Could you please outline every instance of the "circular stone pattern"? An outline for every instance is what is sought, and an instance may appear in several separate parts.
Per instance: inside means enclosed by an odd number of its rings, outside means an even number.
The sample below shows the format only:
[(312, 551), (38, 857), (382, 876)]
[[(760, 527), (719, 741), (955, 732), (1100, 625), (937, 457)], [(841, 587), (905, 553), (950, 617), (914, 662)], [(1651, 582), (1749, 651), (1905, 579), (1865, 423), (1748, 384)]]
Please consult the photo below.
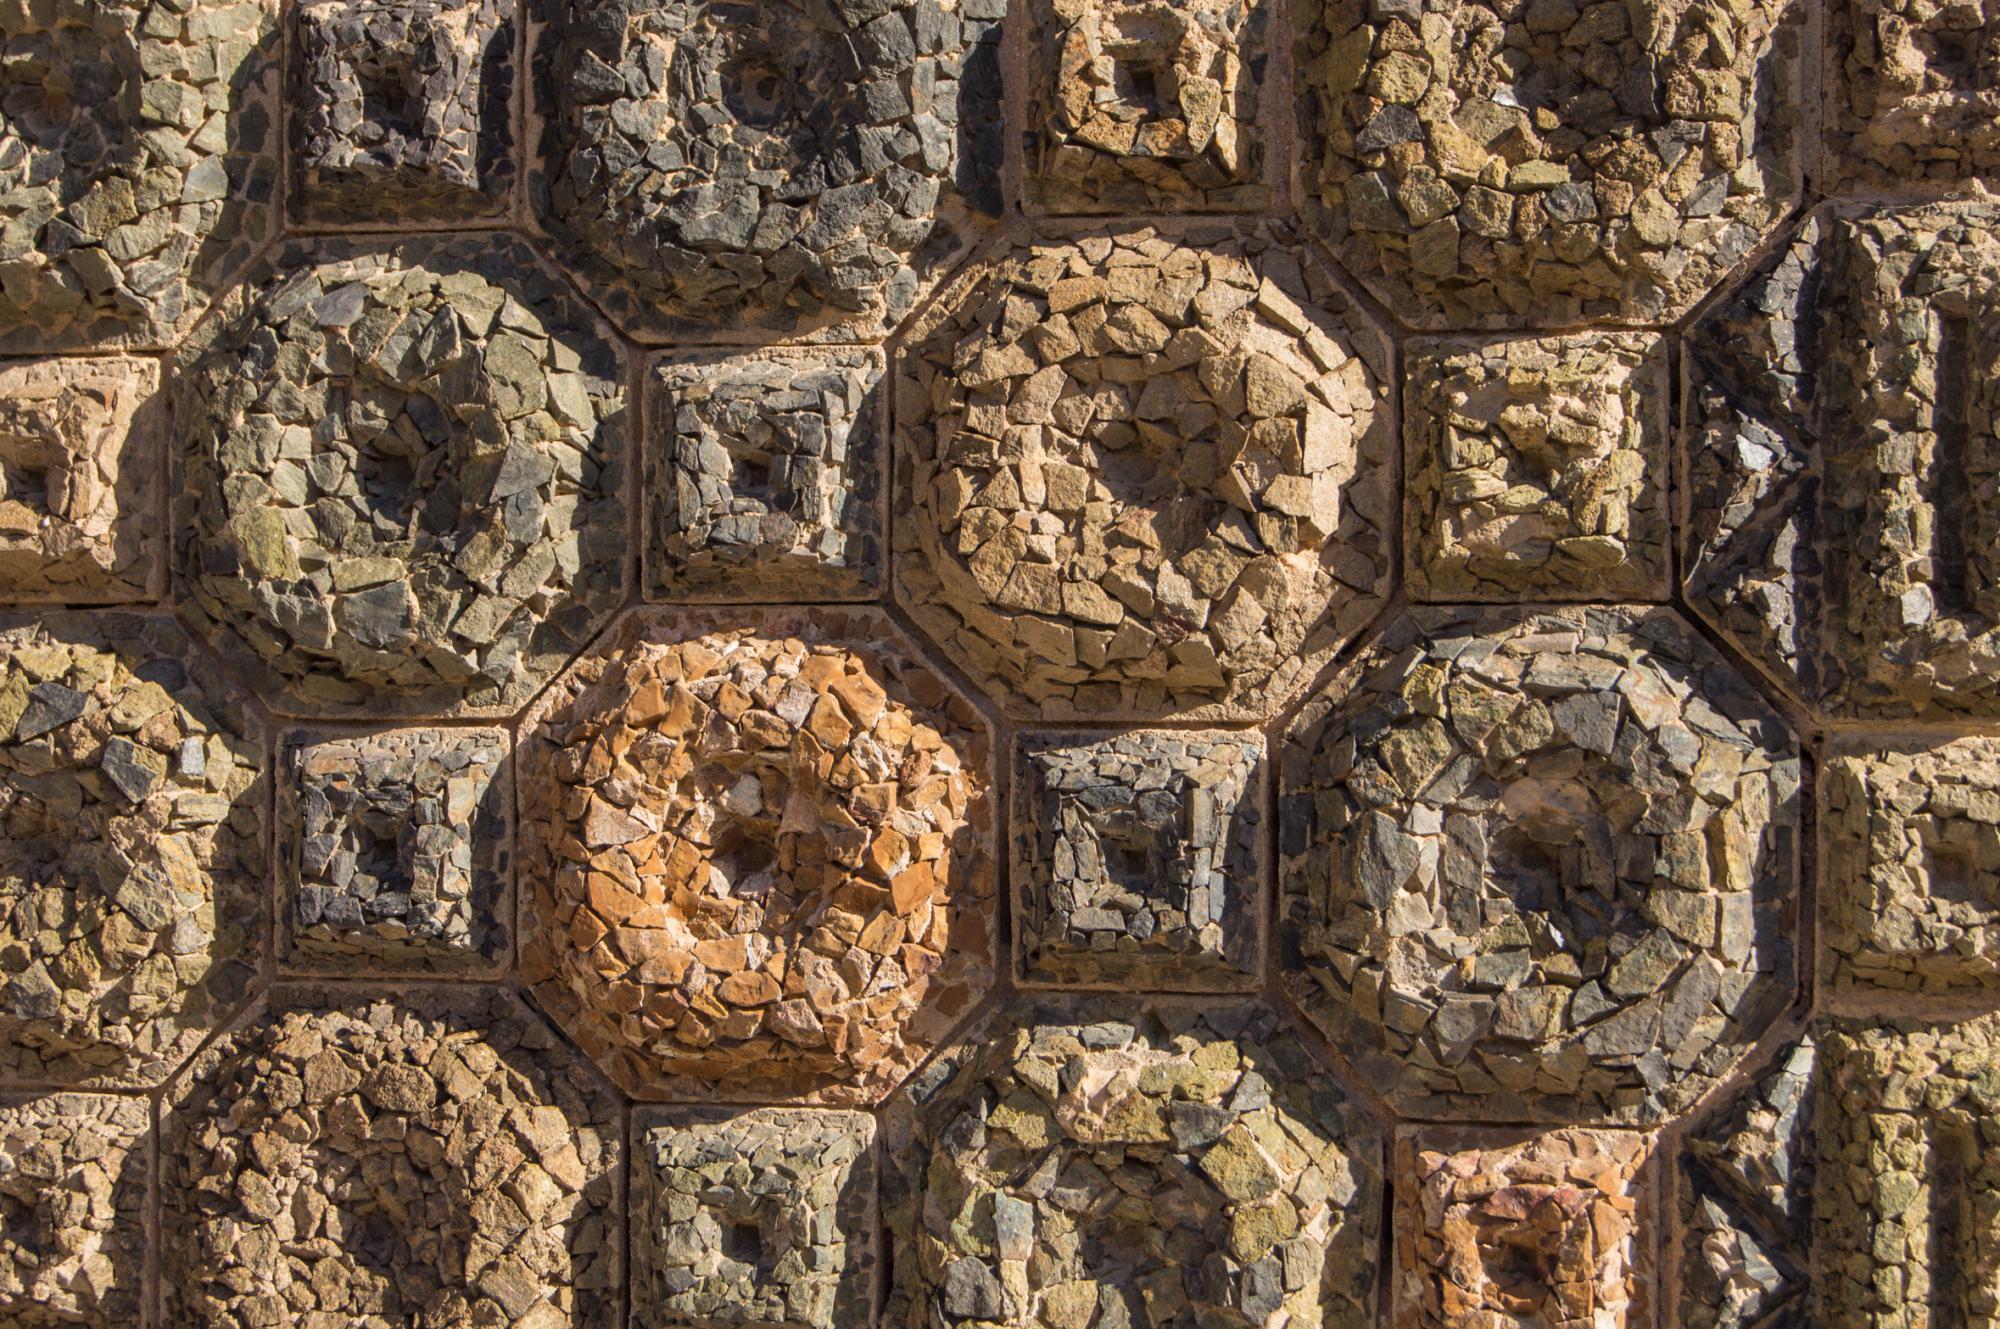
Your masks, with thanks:
[(619, 1104), (567, 1052), (551, 1030), (507, 995), (470, 990), (403, 997), (351, 989), (278, 989), (276, 1008), (218, 1039), (172, 1087), (161, 1147), (162, 1275), (167, 1323), (184, 1326), (489, 1326), (517, 1329), (609, 1329), (619, 1319), (616, 1190), (623, 1128)]
[(546, 169), (531, 189), (544, 226), (611, 315), (635, 335), (664, 336), (761, 329), (810, 332), (855, 322), (883, 328), (909, 309), (919, 284), (910, 262), (923, 250), (948, 250), (967, 195), (982, 212), (999, 211), (998, 25), (967, 15), (999, 11), (971, 0), (572, 0), (554, 7), (541, 58)]
[(1024, 718), (1258, 718), (1374, 613), (1388, 577), (1391, 429), (1384, 386), (1387, 354), (1320, 310), (1345, 305), (1327, 278), (1252, 228), (1223, 225), (1176, 234), (1101, 231), (1019, 250), (968, 279), (915, 336), (899, 367), (896, 445), (898, 596), (933, 640)]
[(191, 610), (214, 625), (218, 642), (274, 703), (309, 712), (368, 706), (372, 713), (504, 712), (517, 706), (564, 663), (623, 599), (627, 540), (622, 360), (583, 308), (516, 243), (411, 242), (373, 251), (353, 246), (294, 247), (196, 339), (180, 382), (181, 489), (176, 502), (176, 570)]
[(1798, 189), (1797, 32), (1780, 29), (1783, 0), (1728, 5), (1716, 0), (1677, 0), (1637, 10), (1614, 0), (1421, 0), (1391, 4), (1328, 0), (1303, 27), (1297, 54), (1308, 211), (1348, 266), (1402, 318), (1426, 328), (1560, 326), (1590, 319), (1660, 323), (1686, 312), (1787, 210)]
[(109, 1088), (157, 1085), (191, 1051), (228, 1005), (242, 997), (256, 969), (264, 874), (263, 739), (238, 702), (220, 692), (214, 666), (190, 661), (188, 639), (172, 620), (115, 613), (0, 621), (0, 1078)]
[(1539, 614), (1434, 609), (1401, 618), (1302, 713), (1281, 761), (1286, 984), (1309, 1015), (1404, 1116), (1566, 1122), (1652, 1120), (1689, 1107), (1754, 1039), (1792, 992), (1799, 774), (1797, 742), (1753, 690), (1669, 610), (1579, 609)]
[(894, 628), (877, 614), (833, 612), (724, 627), (707, 618), (636, 617), (620, 646), (580, 662), (547, 703), (523, 755), (524, 976), (578, 1044), (631, 1092), (679, 1099), (871, 1103), (909, 1071), (978, 997), (992, 977), (987, 917), (996, 889), (989, 737), (973, 708), (893, 644)]
[(9, 6), (0, 16), (0, 351), (43, 353), (87, 346), (162, 344), (196, 311), (224, 272), (247, 259), (265, 234), (274, 180), (277, 144), (269, 95), (276, 82), (274, 2), (201, 0), (165, 8), (136, 0), (57, 0)]
[(946, 1324), (1271, 1329), (1358, 1325), (1371, 1320), (1382, 1197), (1380, 1142), (1369, 1124), (1273, 1014), (1255, 1007), (1164, 1002), (1148, 1007), (1109, 998), (1092, 1004), (1016, 1005), (946, 1055), (888, 1107), (884, 1124), (885, 1218), (897, 1251), (884, 1325), (904, 1329)]

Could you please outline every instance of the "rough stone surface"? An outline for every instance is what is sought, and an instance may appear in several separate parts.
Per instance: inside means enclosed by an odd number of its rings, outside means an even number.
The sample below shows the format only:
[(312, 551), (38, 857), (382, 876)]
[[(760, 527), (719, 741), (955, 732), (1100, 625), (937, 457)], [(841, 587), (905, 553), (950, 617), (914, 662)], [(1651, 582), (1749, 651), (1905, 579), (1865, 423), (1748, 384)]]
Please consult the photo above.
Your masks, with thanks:
[(1550, 1329), (1623, 1329), (1649, 1324), (1646, 1297), (1651, 1275), (1650, 1238), (1642, 1229), (1653, 1221), (1644, 1171), (1652, 1158), (1649, 1137), (1640, 1134), (1566, 1130), (1522, 1138), (1446, 1132), (1428, 1136), (1405, 1135), (1398, 1140), (1393, 1324), (1399, 1329), (1497, 1329), (1501, 1326), (1546, 1326)]
[(622, 603), (626, 585), (628, 445), (622, 356), (568, 289), (546, 274), (516, 240), (291, 245), (190, 346), (177, 422), (182, 482), (175, 504), (176, 577), (187, 607), (270, 702), (303, 713), (510, 713), (520, 707)]
[(1237, 719), (1266, 715), (1380, 607), (1392, 553), (1391, 418), (1384, 381), (1389, 363), (1360, 321), (1322, 273), (1248, 226), (1218, 225), (1174, 233), (1104, 230), (1044, 240), (998, 257), (957, 285), (917, 330), (899, 365), (896, 406), (897, 595), (932, 639), (1021, 717)]
[(1024, 132), (1029, 203), (1055, 213), (1261, 210), (1270, 204), (1273, 192), (1264, 177), (1262, 110), (1270, 0), (1034, 0), (1029, 79), (1032, 99)]
[(1827, 8), (1824, 67), (1822, 187), (1831, 191), (1978, 188), (1984, 193), (2000, 182), (2000, 88), (1994, 80), (2000, 11), (1988, 0), (1947, 5), (1911, 0), (1844, 0)]
[(523, 975), (573, 1038), (629, 1092), (695, 1100), (872, 1103), (909, 1073), (991, 982), (996, 875), (990, 733), (971, 706), (901, 648), (887, 620), (869, 610), (814, 615), (633, 616), (612, 644), (580, 661), (542, 704), (522, 755)]
[(291, 157), (298, 211), (313, 222), (466, 220), (500, 213), (507, 206), (514, 177), (512, 123), (515, 0), (315, 0), (295, 9), (295, 91), (291, 106)]
[(1534, 339), (1417, 341), (1406, 353), (1405, 433), (1405, 543), (1412, 594), (1431, 600), (1666, 598), (1670, 531), (1667, 512), (1668, 396), (1667, 345), (1657, 334), (1633, 333)]
[(1307, 1013), (1406, 1117), (1582, 1122), (1655, 1119), (1690, 1107), (1792, 995), (1798, 856), (1798, 744), (1774, 712), (1682, 621), (1665, 609), (1411, 610), (1311, 702), (1293, 728), (1279, 768), (1284, 982)]
[(165, 618), (116, 613), (92, 615), (53, 613), (37, 621), (0, 619), (0, 1080), (98, 1087), (150, 1086), (165, 1078), (243, 994), (261, 959), (265, 850), (264, 738), (258, 721), (226, 693), (213, 665), (197, 657), (179, 626)]
[(881, 483), (885, 426), (876, 389), (884, 370), (880, 352), (840, 349), (802, 352), (771, 351), (669, 359), (654, 370), (645, 457), (650, 533), (645, 546), (647, 595), (657, 601), (870, 599), (880, 590), (883, 558)]
[(868, 1323), (873, 1302), (876, 1213), (875, 1122), (867, 1113), (766, 1108), (737, 1113), (726, 1109), (643, 1111), (639, 1117), (633, 1172), (633, 1325), (646, 1329), (693, 1324), (755, 1326), (759, 1329), (843, 1329)]
[(1953, 740), (1906, 739), (1881, 742), (1845, 736), (1832, 741), (1821, 779), (1823, 859), (1826, 865), (1825, 943), (1838, 987), (1868, 986), (1916, 991), (2000, 988), (2000, 739), (1970, 737)]
[(1824, 1329), (1884, 1329), (1914, 1325), (1978, 1325), (1995, 1310), (1995, 1271), (2000, 1269), (2000, 1229), (1994, 1223), (1995, 1197), (2000, 1195), (2000, 1156), (1993, 1148), (1994, 1123), (2000, 1120), (2000, 1016), (1986, 1015), (1953, 1024), (1902, 1019), (1869, 1025), (1842, 1022), (1822, 1038), (1822, 1103), (1817, 1138), (1818, 1172), (1813, 1207), (1818, 1302), (1816, 1324)]
[(532, 206), (566, 262), (626, 330), (645, 337), (810, 335), (876, 331), (907, 314), (931, 270), (962, 246), (977, 214), (999, 211), (999, 0), (561, 0), (535, 48), (543, 167), (529, 179)]
[(1692, 515), (1686, 558), (1689, 596), (1749, 653), (1832, 715), (1881, 718), (2000, 717), (2000, 519), (2000, 454), (1993, 445), (2000, 382), (1991, 327), (2000, 281), (2000, 211), (1983, 204), (1908, 206), (1847, 204), (1818, 209), (1736, 298), (1719, 307), (1694, 341), (1713, 386), (1691, 393), (1692, 444), (1687, 462)]
[(1682, 1208), (1681, 1298), (1674, 1323), (1687, 1329), (1808, 1329), (1800, 1290), (1804, 1280), (1793, 1263), (1763, 1242), (1754, 1225), (1743, 1219), (1729, 1201), (1697, 1182)]
[(1400, 317), (1417, 327), (1550, 327), (1590, 320), (1621, 323), (1671, 321), (1717, 284), (1787, 211), (1799, 192), (1798, 71), (1802, 7), (1775, 0), (1729, 5), (1710, 0), (1677, 0), (1636, 11), (1610, 0), (1310, 0), (1295, 7), (1303, 205), (1344, 261)]
[(141, 1324), (145, 1251), (145, 1207), (151, 1168), (150, 1110), (144, 1099), (82, 1094), (55, 1094), (0, 1101), (0, 1319), (14, 1329), (55, 1329), (68, 1324), (120, 1329)]
[(1263, 1329), (1361, 1329), (1373, 1321), (1382, 1200), (1381, 1143), (1376, 1131), (1276, 1018), (1254, 1006), (1095, 999), (1011, 1006), (935, 1063), (890, 1103), (883, 1122), (885, 1220), (898, 1250), (883, 1326), (1150, 1326), (1165, 1329), (1226, 1325)]
[(512, 918), (511, 857), (512, 789), (507, 767), (510, 740), (503, 729), (395, 729), (349, 738), (294, 732), (286, 747), (279, 819), (281, 962), (294, 969), (374, 972), (404, 970), (487, 970), (504, 961)]
[(389, 992), (277, 988), (272, 1005), (207, 1048), (173, 1088), (161, 1146), (161, 1270), (166, 1324), (192, 1326), (289, 1325), (304, 1329), (388, 1329), (392, 1326), (504, 1326), (510, 1329), (609, 1329), (618, 1322), (620, 1259), (615, 1206), (623, 1127), (617, 1100), (574, 1064), (554, 1033), (505, 993), (469, 989)]
[(162, 541), (155, 516), (164, 468), (159, 363), (125, 356), (0, 362), (0, 600), (80, 603), (146, 600), (158, 594), (163, 574)]
[(1012, 866), (1019, 968), (1030, 982), (1160, 990), (1239, 988), (1256, 986), (1267, 858), (1264, 830), (1262, 738), (1219, 731), (1141, 731), (1114, 736), (1035, 733), (1017, 739), (1013, 773)]

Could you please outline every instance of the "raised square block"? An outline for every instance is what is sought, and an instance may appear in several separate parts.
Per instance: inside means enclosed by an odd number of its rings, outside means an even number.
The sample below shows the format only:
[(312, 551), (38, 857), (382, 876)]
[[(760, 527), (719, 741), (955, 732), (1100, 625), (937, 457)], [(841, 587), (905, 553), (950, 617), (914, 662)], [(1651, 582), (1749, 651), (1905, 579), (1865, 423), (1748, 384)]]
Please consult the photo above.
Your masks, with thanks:
[(1013, 845), (1020, 968), (1029, 981), (1167, 989), (1240, 988), (1255, 982), (1266, 854), (1262, 832), (1263, 752), (1261, 737), (1221, 732), (1139, 731), (1111, 737), (1035, 733), (1022, 738), (1015, 759)]
[(1410, 350), (1405, 399), (1406, 539), (1412, 593), (1420, 598), (1447, 600), (1664, 598), (1667, 592), (1669, 526), (1667, 509), (1668, 375), (1666, 344), (1656, 333), (1629, 333), (1531, 339), (1418, 341)]
[(153, 598), (161, 588), (163, 543), (156, 514), (162, 466), (158, 361), (150, 359), (108, 357), (11, 361), (0, 366), (0, 601), (130, 602)]
[(1524, 1138), (1449, 1132), (1399, 1139), (1396, 1166), (1396, 1250), (1393, 1322), (1397, 1329), (1492, 1329), (1516, 1325), (1566, 1329), (1625, 1329), (1646, 1324), (1646, 1296), (1651, 1277), (1650, 1241), (1641, 1240), (1642, 1170), (1651, 1158), (1648, 1135), (1568, 1129)]
[(514, 0), (420, 0), (416, 3), (384, 3), (379, 0), (327, 0), (297, 9), (297, 70), (292, 109), (294, 176), (300, 210), (314, 222), (488, 217), (503, 212), (514, 172), (510, 153)]
[(1911, 990), (2000, 989), (2000, 739), (1973, 737), (1949, 740), (1841, 738), (1831, 741), (1821, 785), (1823, 860), (1827, 871), (1825, 939), (1837, 987), (1872, 986)]
[(295, 969), (439, 970), (492, 968), (503, 960), (508, 938), (511, 796), (504, 770), (509, 738), (501, 729), (411, 729), (344, 738), (294, 734), (290, 739), (281, 804), (281, 906), (284, 963)]
[(842, 1329), (867, 1323), (874, 1298), (875, 1191), (874, 1118), (864, 1112), (762, 1109), (739, 1113), (721, 1110), (652, 1111), (641, 1115), (634, 1153), (633, 1322), (637, 1329), (725, 1325), (754, 1326), (758, 1329)]
[(1025, 131), (1028, 201), (1051, 212), (1259, 210), (1269, 203), (1272, 191), (1264, 180), (1259, 119), (1268, 3), (1263, 0), (1037, 0), (1032, 9), (1040, 39), (1030, 47), (1032, 102)]
[(885, 366), (878, 351), (832, 350), (807, 352), (773, 351), (669, 360), (655, 370), (645, 465), (652, 498), (646, 554), (648, 595), (661, 600), (797, 600), (870, 598), (880, 588), (883, 556), (880, 486), (882, 422), (875, 391)]

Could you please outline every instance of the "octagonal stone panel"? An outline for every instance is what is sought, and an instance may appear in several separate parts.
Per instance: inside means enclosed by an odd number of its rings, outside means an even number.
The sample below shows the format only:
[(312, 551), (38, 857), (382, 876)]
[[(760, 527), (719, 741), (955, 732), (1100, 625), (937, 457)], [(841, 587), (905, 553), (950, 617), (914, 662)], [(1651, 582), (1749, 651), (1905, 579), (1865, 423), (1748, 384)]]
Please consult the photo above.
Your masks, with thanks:
[(150, 1104), (141, 1097), (60, 1093), (0, 1099), (0, 1252), (0, 1319), (15, 1329), (51, 1329), (84, 1323), (98, 1329), (137, 1329), (145, 1304), (146, 1218), (153, 1155)]
[(895, 1255), (884, 1327), (906, 1329), (941, 1323), (1192, 1326), (1223, 1324), (1261, 1329), (1362, 1329), (1374, 1323), (1383, 1189), (1381, 1136), (1275, 1014), (1254, 1004), (1096, 997), (1017, 1003), (995, 1013), (888, 1103), (883, 1119), (884, 1217)]
[(152, 600), (163, 590), (165, 540), (157, 522), (164, 454), (165, 399), (160, 394), (160, 362), (150, 357), (92, 356), (0, 361), (0, 601), (84, 603)]
[(2000, 711), (2000, 432), (2000, 342), (1992, 331), (2000, 299), (2000, 210), (1988, 204), (1844, 205), (1818, 208), (1733, 299), (1720, 305), (1693, 332), (1687, 407), (1688, 545), (1683, 559), (1689, 600), (1746, 652), (1811, 704), (1842, 718), (1992, 718)]
[(270, 235), (277, 179), (278, 5), (275, 0), (198, 0), (166, 9), (141, 0), (62, 0), (11, 6), (0, 20), (0, 265), (0, 351), (42, 353), (77, 349), (169, 345)]
[(918, 294), (1000, 207), (999, 0), (564, 0), (553, 5), (533, 47), (540, 154), (529, 184), (531, 206), (562, 260), (625, 331), (639, 337), (768, 341), (774, 335), (844, 339), (884, 332), (910, 311)]
[(299, 714), (511, 714), (563, 665), (622, 603), (627, 585), (628, 449), (624, 357), (585, 305), (516, 239), (489, 238), (295, 242), (276, 254), (186, 349), (179, 385), (175, 574), (181, 605), (275, 708)]
[(1011, 869), (1019, 972), (1030, 983), (1156, 991), (1242, 989), (1256, 986), (1266, 901), (1265, 769), (1262, 735), (1230, 731), (1140, 730), (1111, 735), (1038, 731), (1016, 736), (1012, 782)]
[(1722, 280), (1788, 210), (1801, 192), (1799, 68), (1804, 6), (1769, 0), (1735, 6), (1680, 0), (1636, 12), (1614, 1), (1540, 0), (1526, 4), (1476, 0), (1323, 0), (1295, 9), (1301, 203), (1306, 214), (1353, 272), (1402, 320), (1423, 329), (1560, 327), (1581, 322), (1654, 323), (1674, 320)]
[(1050, 213), (1257, 211), (1268, 206), (1274, 193), (1266, 176), (1265, 115), (1272, 5), (1268, 0), (1036, 0), (1031, 9), (1034, 32), (1028, 44), (1029, 103), (1023, 133), (1028, 203)]
[(900, 1082), (971, 1008), (992, 982), (997, 865), (991, 731), (975, 709), (903, 644), (894, 626), (876, 610), (637, 612), (561, 679), (531, 715), (520, 755), (523, 977), (572, 1038), (630, 1093), (689, 1101), (870, 1104)]
[(1218, 223), (1180, 229), (1053, 231), (970, 272), (916, 326), (896, 368), (895, 501), (896, 595), (927, 635), (1019, 718), (1242, 720), (1269, 714), (1380, 607), (1390, 573), (1393, 434), (1388, 347), (1317, 266), (1250, 224)]
[(515, 996), (489, 988), (279, 987), (248, 1017), (211, 1044), (169, 1087), (161, 1127), (160, 1267), (165, 1323), (211, 1329), (255, 1323), (492, 1325), (515, 1329), (610, 1329), (619, 1323), (622, 1276), (618, 1223), (624, 1123), (619, 1102)]
[(99, 1088), (152, 1086), (167, 1076), (245, 993), (262, 960), (268, 806), (263, 731), (252, 707), (234, 694), (171, 618), (109, 612), (0, 619), (0, 1080)]
[(636, 1118), (633, 1175), (633, 1324), (641, 1329), (736, 1325), (757, 1329), (844, 1329), (869, 1323), (875, 1298), (877, 1230), (875, 1120), (859, 1111), (765, 1108), (740, 1111), (717, 1109), (642, 1109)]
[(1578, 1123), (1658, 1119), (1688, 1107), (1748, 1047), (1792, 994), (1798, 877), (1798, 744), (1775, 712), (1671, 611), (1637, 607), (1530, 610), (1412, 609), (1309, 703), (1291, 730), (1280, 765), (1282, 968), (1290, 995), (1403, 1115), (1417, 1118)]

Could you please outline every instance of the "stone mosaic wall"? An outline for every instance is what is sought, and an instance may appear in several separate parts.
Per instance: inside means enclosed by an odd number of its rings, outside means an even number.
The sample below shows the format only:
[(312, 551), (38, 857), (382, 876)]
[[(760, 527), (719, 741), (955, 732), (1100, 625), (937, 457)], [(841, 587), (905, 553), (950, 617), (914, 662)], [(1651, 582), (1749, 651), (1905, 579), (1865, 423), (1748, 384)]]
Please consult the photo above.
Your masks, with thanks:
[(1992, 1329), (2000, 1302), (2000, 202), (2000, 0), (0, 0), (0, 1329)]

